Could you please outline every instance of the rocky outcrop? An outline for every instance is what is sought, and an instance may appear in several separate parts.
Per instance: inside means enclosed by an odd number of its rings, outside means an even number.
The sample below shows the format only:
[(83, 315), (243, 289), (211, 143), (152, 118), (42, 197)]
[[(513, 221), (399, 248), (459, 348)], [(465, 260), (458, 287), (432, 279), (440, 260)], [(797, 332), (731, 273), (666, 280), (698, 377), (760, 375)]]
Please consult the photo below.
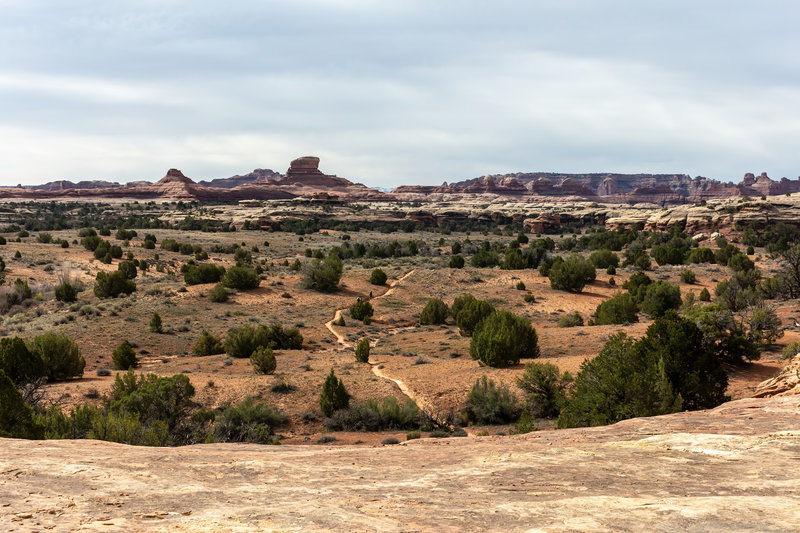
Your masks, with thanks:
[(237, 175), (227, 178), (219, 178), (206, 181), (201, 181), (197, 184), (208, 187), (228, 189), (243, 185), (248, 185), (260, 183), (267, 183), (271, 181), (277, 180), (283, 177), (280, 173), (275, 172), (269, 169), (255, 169), (251, 172), (244, 175)]
[(507, 198), (511, 201), (523, 197), (532, 202), (547, 198), (635, 204), (644, 202), (659, 205), (672, 205), (697, 202), (704, 200), (727, 198), (739, 198), (747, 196), (778, 195), (800, 191), (800, 180), (789, 180), (783, 177), (780, 182), (773, 181), (764, 172), (757, 178), (752, 174), (747, 174), (741, 184), (725, 183), (700, 176), (692, 178), (687, 175), (671, 174), (568, 174), (546, 173), (516, 173), (501, 175), (491, 175), (439, 186), (400, 186), (391, 193), (405, 200), (421, 199), (425, 195), (435, 195), (436, 200), (451, 200), (461, 196), (473, 198), (484, 196)]
[(425, 438), (385, 447), (311, 446), (263, 446), (244, 444), (211, 444), (172, 448), (136, 447), (98, 441), (33, 441), (0, 439), (0, 484), (4, 496), (0, 511), (0, 520), (9, 530), (106, 531), (463, 531), (800, 531), (800, 476), (797, 472), (797, 451), (800, 440), (800, 395), (776, 398), (737, 400), (712, 410), (629, 420), (607, 427), (535, 432), (526, 435), (437, 439)]
[(87, 189), (110, 188), (121, 187), (121, 183), (98, 180), (80, 181), (76, 183), (66, 180), (57, 180), (40, 185), (26, 186), (25, 188), (34, 190), (55, 191), (60, 191), (74, 189)]
[(753, 396), (757, 398), (785, 396), (800, 395), (800, 354), (797, 354), (788, 365), (784, 367), (780, 374), (759, 384)]

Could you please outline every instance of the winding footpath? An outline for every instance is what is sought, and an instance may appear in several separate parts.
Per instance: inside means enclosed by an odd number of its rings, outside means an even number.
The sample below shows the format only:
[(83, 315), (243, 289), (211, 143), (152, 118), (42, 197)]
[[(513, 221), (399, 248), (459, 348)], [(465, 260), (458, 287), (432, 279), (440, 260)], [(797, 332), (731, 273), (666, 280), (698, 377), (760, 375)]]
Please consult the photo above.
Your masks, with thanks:
[[(380, 378), (391, 382), (395, 384), (403, 394), (416, 403), (420, 410), (433, 413), (433, 406), (421, 397), (410, 390), (406, 384), (401, 380), (390, 377), (383, 372), (383, 364), (376, 362), (370, 362), (373, 374)], [(339, 345), (346, 348), (353, 348), (352, 344), (347, 342), (344, 335), (336, 331), (333, 324), (342, 317), (342, 312), (348, 308), (336, 309), (332, 319), (325, 324), (326, 328), (337, 338)], [(390, 296), (399, 285), (402, 282), (414, 273), (414, 268), (396, 280), (390, 282), (389, 289), (382, 294), (372, 298), (371, 301), (375, 301)], [(374, 347), (377, 343), (377, 339), (370, 344)]]
[[(334, 323), (340, 319), (342, 315), (342, 311), (344, 311), (348, 308), (336, 309), (332, 319), (325, 324), (326, 328), (336, 337), (339, 344), (346, 348), (352, 348), (353, 346), (345, 340), (345, 337), (334, 329)], [(390, 296), (401, 282), (405, 280), (416, 271), (412, 269), (396, 280), (390, 282), (389, 288), (387, 291), (380, 295), (374, 297), (369, 301), (375, 301)]]

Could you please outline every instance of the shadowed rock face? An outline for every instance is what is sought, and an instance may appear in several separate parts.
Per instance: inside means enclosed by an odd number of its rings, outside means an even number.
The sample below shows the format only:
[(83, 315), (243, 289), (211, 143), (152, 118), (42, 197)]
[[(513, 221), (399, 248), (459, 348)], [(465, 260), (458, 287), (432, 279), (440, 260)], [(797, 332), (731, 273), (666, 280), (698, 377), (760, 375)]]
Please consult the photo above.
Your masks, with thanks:
[(800, 476), (796, 465), (800, 444), (800, 395), (780, 398), (738, 400), (709, 411), (630, 420), (608, 427), (538, 432), (518, 437), (472, 437), (457, 439), (424, 439), (393, 447), (371, 448), (305, 446), (205, 445), (168, 449), (133, 447), (95, 441), (29, 441), (0, 439), (0, 485), (3, 495), (0, 520), (7, 528), (68, 530), (227, 531), (291, 530), (296, 531), (419, 531), (517, 531), (530, 529), (552, 531), (800, 531)]

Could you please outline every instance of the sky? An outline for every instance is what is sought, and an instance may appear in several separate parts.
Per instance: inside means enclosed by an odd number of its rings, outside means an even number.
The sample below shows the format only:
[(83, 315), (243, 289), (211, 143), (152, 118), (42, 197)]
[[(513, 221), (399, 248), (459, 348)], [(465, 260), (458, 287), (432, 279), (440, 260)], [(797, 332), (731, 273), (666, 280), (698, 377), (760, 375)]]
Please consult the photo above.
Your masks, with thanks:
[(265, 167), (284, 173), (293, 158), (311, 154), (321, 158), (321, 170), (375, 187), (451, 182), (489, 174), (542, 171), (561, 172), (682, 173), (738, 182), (747, 171), (794, 179), (800, 175), (800, 4), (794, 1), (682, 0), (439, 1), (319, 0), (204, 1), (158, 0), (0, 0), (0, 185), (37, 184), (58, 179), (157, 180), (173, 167), (196, 180), (226, 177)]

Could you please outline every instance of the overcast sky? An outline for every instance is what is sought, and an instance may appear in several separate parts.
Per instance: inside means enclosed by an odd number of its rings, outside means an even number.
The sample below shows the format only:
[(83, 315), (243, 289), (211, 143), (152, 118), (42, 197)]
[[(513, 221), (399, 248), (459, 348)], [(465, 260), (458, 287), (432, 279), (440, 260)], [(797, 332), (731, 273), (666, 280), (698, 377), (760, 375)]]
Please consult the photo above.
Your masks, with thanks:
[(293, 157), (319, 155), (322, 170), (371, 185), (435, 184), (488, 174), (522, 171), (595, 172), (677, 172), (739, 182), (744, 173), (765, 171), (774, 179), (800, 176), (800, 4), (794, 1), (680, 0), (441, 1), (293, 0), (285, 1), (55, 0), (0, 0), (0, 185), (41, 183), (56, 179), (156, 180), (173, 166), (196, 180), (242, 174), (259, 167), (284, 172)]

